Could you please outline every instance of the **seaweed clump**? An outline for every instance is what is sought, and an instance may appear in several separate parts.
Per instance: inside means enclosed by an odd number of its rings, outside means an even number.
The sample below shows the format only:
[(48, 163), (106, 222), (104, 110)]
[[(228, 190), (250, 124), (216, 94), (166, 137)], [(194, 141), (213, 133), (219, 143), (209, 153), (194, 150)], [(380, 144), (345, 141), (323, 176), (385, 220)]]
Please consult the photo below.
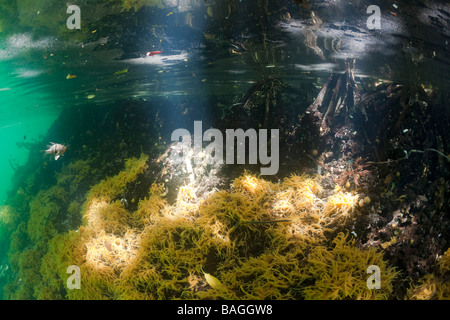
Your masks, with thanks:
[[(98, 249), (92, 238), (98, 238), (104, 244), (109, 241), (111, 247), (120, 246), (126, 251), (126, 245), (131, 245), (133, 239), (127, 225), (125, 225), (127, 212), (120, 201), (116, 199), (127, 187), (128, 183), (133, 182), (147, 167), (148, 156), (142, 155), (139, 159), (131, 158), (125, 161), (125, 169), (115, 176), (105, 179), (90, 189), (83, 206), (74, 196), (90, 182), (89, 178), (93, 172), (87, 163), (76, 162), (65, 167), (57, 177), (57, 183), (48, 189), (40, 190), (35, 196), (31, 196), (24, 191), (18, 192), (16, 199), (26, 199), (28, 206), (18, 206), (13, 216), (7, 206), (2, 212), (2, 222), (6, 222), (10, 236), (8, 259), (15, 276), (5, 287), (5, 297), (12, 299), (66, 299), (65, 282), (66, 274), (62, 276), (70, 265), (81, 265), (88, 257), (88, 262), (97, 263)], [(92, 251), (86, 252), (85, 247), (86, 243), (91, 243)], [(123, 243), (116, 239), (111, 237), (119, 237), (123, 234), (125, 239)], [(83, 224), (79, 228), (81, 221), (83, 215)], [(77, 230), (68, 231), (74, 228), (75, 223)], [(76, 254), (81, 250), (84, 254)]]
[[(56, 235), (48, 244), (49, 249), (42, 259), (40, 283), (35, 284), (36, 297), (51, 299), (290, 299), (321, 298), (387, 298), (395, 274), (374, 249), (366, 250), (354, 248), (354, 240), (347, 241), (340, 234), (335, 238), (336, 232), (344, 230), (357, 214), (358, 195), (344, 192), (340, 188), (324, 190), (318, 177), (292, 175), (280, 183), (274, 183), (246, 174), (234, 180), (229, 189), (214, 192), (203, 198), (196, 196), (192, 185), (185, 185), (179, 188), (177, 199), (171, 204), (164, 198), (167, 193), (163, 184), (153, 183), (147, 197), (140, 199), (136, 211), (130, 212), (117, 198), (146, 167), (146, 158), (128, 160), (124, 171), (92, 187), (83, 206), (83, 225), (77, 230)], [(371, 293), (361, 289), (363, 277), (360, 271), (367, 268), (368, 264), (378, 264), (382, 270), (392, 276), (384, 278), (384, 290), (382, 294)], [(361, 280), (346, 283), (352, 293), (335, 295), (320, 291), (323, 287), (337, 285), (333, 280), (340, 277), (341, 273), (346, 274), (348, 278)], [(66, 286), (67, 268), (76, 264), (81, 270), (81, 289), (68, 290)], [(344, 257), (339, 268), (327, 268), (334, 256)], [(335, 249), (329, 249), (327, 245), (333, 238)], [(331, 274), (327, 285), (325, 271)], [(314, 294), (312, 287), (313, 282), (318, 291)]]
[(450, 300), (450, 249), (447, 249), (445, 253), (441, 256), (439, 261), (435, 272), (426, 275), (420, 279), (417, 284), (411, 286), (408, 291), (406, 295), (406, 299), (413, 300)]
[[(389, 267), (383, 259), (382, 253), (373, 248), (364, 250), (354, 247), (355, 239), (348, 240), (348, 235), (341, 233), (332, 241), (333, 247), (319, 246), (315, 247), (307, 258), (308, 262), (308, 273), (314, 280), (313, 285), (306, 286), (304, 290), (305, 298), (317, 300), (344, 299), (356, 299), (373, 300), (388, 299), (393, 289), (392, 282), (398, 273), (393, 268)], [(380, 268), (381, 279), (380, 290), (369, 289), (367, 285), (367, 267), (375, 265)]]

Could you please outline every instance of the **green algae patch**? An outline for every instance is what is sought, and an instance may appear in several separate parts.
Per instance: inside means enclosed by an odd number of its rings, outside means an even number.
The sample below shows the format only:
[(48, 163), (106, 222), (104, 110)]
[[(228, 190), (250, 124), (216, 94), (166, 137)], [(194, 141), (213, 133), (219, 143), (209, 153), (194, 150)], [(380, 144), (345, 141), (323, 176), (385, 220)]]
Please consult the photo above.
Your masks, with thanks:
[(132, 9), (136, 12), (141, 8), (144, 7), (151, 7), (164, 8), (163, 0), (122, 0), (122, 8), (124, 11), (128, 11)]
[[(393, 289), (392, 282), (398, 274), (394, 269), (389, 267), (383, 258), (383, 254), (374, 248), (361, 249), (354, 246), (355, 240), (349, 238), (345, 233), (340, 233), (333, 241), (331, 247), (325, 246), (319, 246), (314, 248), (307, 258), (308, 263), (307, 268), (307, 272), (314, 282), (313, 284), (304, 288), (305, 299), (320, 300), (354, 299), (361, 300), (383, 300), (388, 299)], [(367, 285), (367, 281), (368, 277), (367, 270), (369, 266), (376, 266), (380, 269), (381, 281), (378, 289), (374, 290)]]
[[(140, 200), (134, 212), (128, 211), (120, 201), (115, 200), (146, 167), (147, 156), (128, 160), (123, 171), (98, 183), (88, 193), (83, 212), (85, 224), (75, 231), (58, 235), (49, 242), (49, 250), (42, 259), (41, 270), (44, 284), (36, 295), (70, 299), (302, 299), (312, 297), (308, 289), (314, 279), (321, 276), (311, 273), (315, 262), (307, 257), (314, 256), (314, 246), (321, 245), (325, 247), (331, 231), (341, 227), (357, 213), (353, 210), (358, 197), (338, 189), (324, 194), (319, 178), (294, 175), (280, 183), (274, 183), (246, 174), (236, 179), (228, 189), (215, 192), (204, 198), (197, 198), (194, 185), (183, 185), (178, 190), (178, 195), (174, 203), (169, 203), (165, 198), (166, 191), (163, 184), (154, 183), (148, 192), (148, 196)], [(81, 272), (81, 290), (66, 290), (64, 281), (67, 277), (66, 270), (69, 265), (77, 265)], [(356, 262), (360, 270), (367, 269), (366, 263), (379, 263), (382, 267), (386, 264), (378, 255), (373, 259), (361, 259)], [(350, 250), (358, 250), (351, 242), (345, 244)], [(355, 298), (375, 298), (369, 295)], [(388, 286), (391, 279), (386, 279), (384, 284)]]
[(449, 247), (439, 259), (435, 272), (425, 275), (416, 283), (411, 283), (410, 287), (407, 292), (405, 299), (412, 300), (450, 300), (450, 249)]
[[(10, 236), (8, 256), (9, 262), (16, 277), (5, 286), (5, 297), (12, 299), (60, 299), (73, 297), (70, 293), (75, 294), (75, 299), (84, 297), (66, 290), (65, 281), (67, 277), (66, 269), (70, 265), (82, 265), (87, 253), (85, 247), (91, 236), (97, 231), (127, 234), (129, 227), (128, 223), (130, 213), (125, 209), (120, 201), (113, 201), (114, 197), (126, 189), (127, 184), (134, 181), (147, 167), (146, 163), (148, 156), (142, 154), (140, 158), (132, 158), (125, 160), (125, 169), (113, 177), (107, 178), (94, 186), (86, 196), (84, 203), (79, 200), (79, 192), (84, 189), (92, 180), (92, 174), (96, 172), (91, 166), (91, 160), (80, 160), (69, 164), (63, 167), (60, 173), (56, 173), (56, 185), (38, 192), (34, 196), (21, 189), (15, 197), (20, 204), (17, 208), (13, 205), (2, 207), (0, 216), (3, 227)], [(96, 228), (79, 227), (81, 222), (81, 215), (87, 220)], [(111, 243), (108, 247), (116, 246), (114, 239), (110, 239)], [(78, 230), (67, 232), (74, 225)], [(26, 207), (21, 199), (28, 199)], [(100, 276), (100, 282), (105, 279)], [(82, 260), (76, 261), (77, 256)], [(99, 294), (94, 297), (99, 298)]]
[[(18, 285), (7, 287), (10, 298), (43, 299), (370, 299), (383, 299), (389, 296), (395, 274), (375, 249), (362, 250), (356, 247), (353, 240), (333, 235), (356, 219), (358, 195), (341, 189), (323, 190), (320, 177), (294, 175), (278, 183), (269, 182), (256, 176), (245, 174), (234, 180), (228, 189), (213, 192), (203, 197), (197, 196), (195, 185), (187, 184), (179, 187), (176, 199), (171, 203), (165, 198), (167, 191), (163, 183), (153, 183), (145, 197), (139, 199), (132, 210), (120, 199), (147, 169), (148, 156), (143, 154), (138, 158), (131, 158), (125, 161), (124, 169), (114, 176), (106, 178), (90, 188), (82, 205), (68, 201), (66, 212), (81, 210), (83, 224), (70, 232), (60, 232), (51, 221), (62, 210), (60, 204), (68, 199), (69, 172), (90, 172), (81, 163), (67, 167), (66, 176), (59, 176), (57, 186), (40, 192), (31, 200), (29, 221), (21, 224), (13, 234), (15, 247), (10, 247), (10, 256), (16, 271), (24, 280)], [(383, 291), (373, 292), (365, 288), (367, 276), (365, 272), (369, 264), (377, 264), (388, 275), (383, 278)], [(80, 289), (67, 289), (67, 268), (76, 265), (80, 271)], [(25, 250), (28, 239), (33, 239), (33, 248)], [(343, 280), (346, 285), (343, 292), (336, 289)], [(336, 259), (342, 262), (333, 268)]]
[(125, 169), (115, 176), (106, 178), (96, 185), (92, 187), (88, 194), (88, 202), (92, 201), (95, 199), (101, 199), (105, 201), (110, 201), (118, 195), (126, 190), (127, 184), (135, 180), (139, 174), (143, 173), (147, 166), (146, 161), (148, 160), (148, 156), (143, 153), (139, 159), (135, 158), (130, 158), (125, 161)]

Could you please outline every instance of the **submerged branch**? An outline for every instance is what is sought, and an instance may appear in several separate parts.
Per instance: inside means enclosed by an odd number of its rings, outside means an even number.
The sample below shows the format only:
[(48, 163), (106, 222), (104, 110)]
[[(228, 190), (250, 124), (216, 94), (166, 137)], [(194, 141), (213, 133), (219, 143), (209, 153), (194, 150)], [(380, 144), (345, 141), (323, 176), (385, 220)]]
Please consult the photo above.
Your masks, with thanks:
[(401, 161), (406, 160), (409, 158), (410, 154), (415, 153), (424, 153), (428, 151), (432, 151), (437, 153), (443, 157), (446, 158), (450, 163), (450, 157), (449, 157), (440, 151), (432, 148), (430, 148), (423, 150), (419, 150), (413, 149), (408, 152), (404, 151), (405, 152), (405, 156), (402, 158), (394, 160), (390, 160), (379, 162), (369, 161), (366, 163), (371, 164), (388, 164)]

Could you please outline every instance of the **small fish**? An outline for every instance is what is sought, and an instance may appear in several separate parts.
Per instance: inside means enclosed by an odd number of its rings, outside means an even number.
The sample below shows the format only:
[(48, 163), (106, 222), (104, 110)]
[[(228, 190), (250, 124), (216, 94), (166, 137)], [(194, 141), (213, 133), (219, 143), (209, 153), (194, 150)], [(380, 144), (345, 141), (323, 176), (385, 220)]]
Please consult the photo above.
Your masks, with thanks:
[(55, 156), (55, 160), (58, 160), (59, 157), (64, 155), (65, 151), (66, 151), (67, 147), (61, 144), (50, 142), (52, 144), (47, 146), (48, 148), (48, 149), (43, 151), (47, 154), (52, 154)]
[(118, 75), (126, 73), (128, 73), (128, 68), (126, 68), (126, 69), (118, 71), (112, 74), (114, 75)]
[(152, 52), (147, 52), (147, 54), (146, 55), (150, 57), (157, 54), (161, 54), (163, 52), (161, 51), (150, 51)]
[(167, 16), (169, 16), (173, 14), (173, 11), (172, 11), (168, 13)]
[(76, 75), (72, 75), (69, 73), (66, 77), (66, 79), (74, 79), (78, 77)]

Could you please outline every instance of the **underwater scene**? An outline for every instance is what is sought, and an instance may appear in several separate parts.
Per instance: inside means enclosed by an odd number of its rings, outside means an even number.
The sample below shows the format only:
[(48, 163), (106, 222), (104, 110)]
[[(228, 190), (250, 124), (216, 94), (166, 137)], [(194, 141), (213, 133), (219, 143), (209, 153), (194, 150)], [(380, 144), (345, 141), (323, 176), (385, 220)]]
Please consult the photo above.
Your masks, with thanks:
[(0, 0), (0, 223), (0, 300), (450, 300), (450, 2), (443, 0), (145, 0)]

